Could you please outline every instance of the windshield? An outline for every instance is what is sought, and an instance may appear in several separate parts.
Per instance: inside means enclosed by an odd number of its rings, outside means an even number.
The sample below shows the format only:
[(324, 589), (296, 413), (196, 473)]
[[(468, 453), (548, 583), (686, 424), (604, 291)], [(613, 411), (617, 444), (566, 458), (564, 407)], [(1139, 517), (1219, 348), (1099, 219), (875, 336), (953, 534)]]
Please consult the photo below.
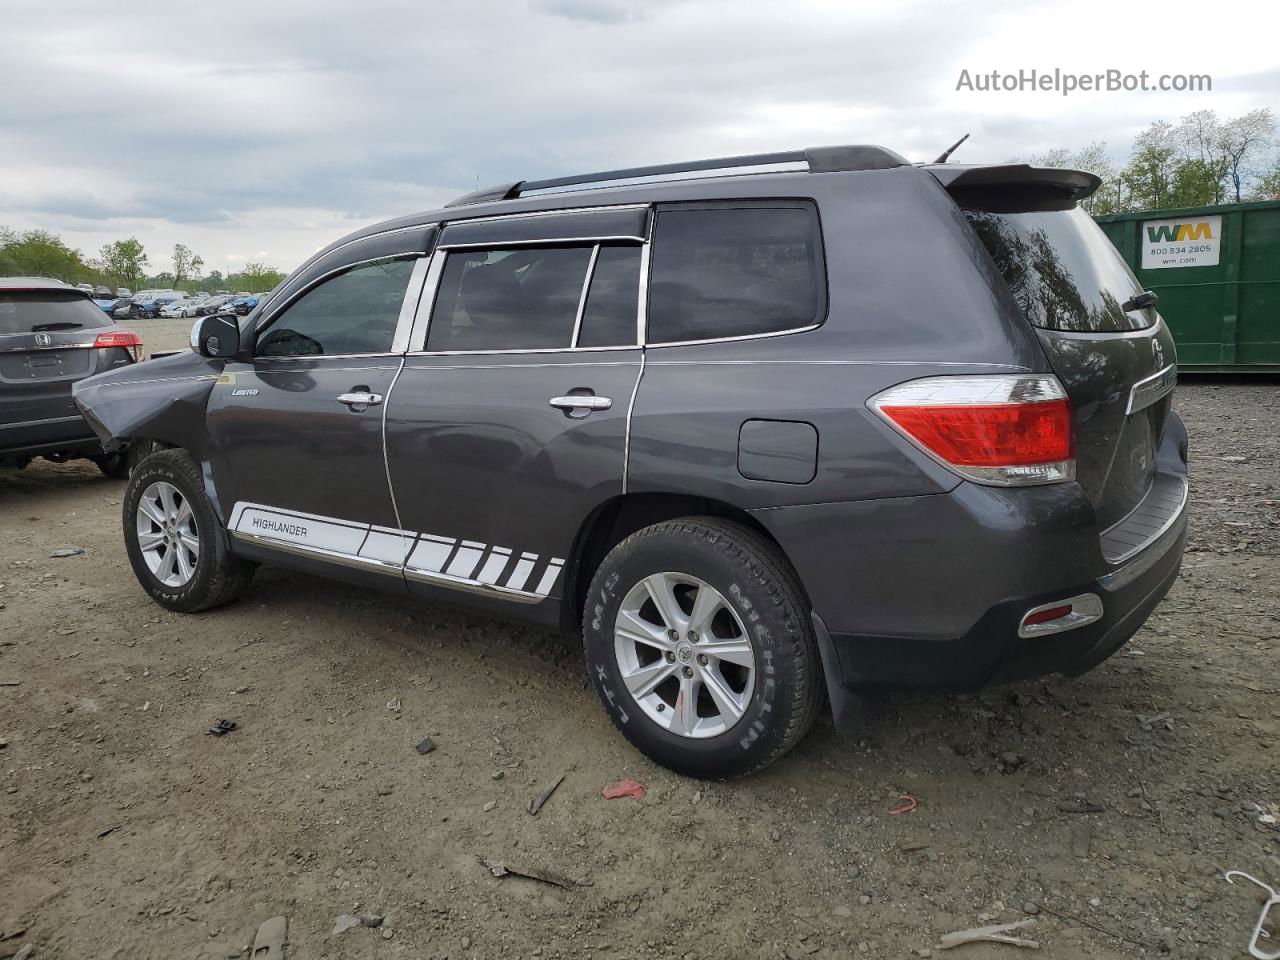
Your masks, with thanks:
[(968, 210), (964, 213), (987, 249), (1028, 321), (1037, 327), (1066, 332), (1122, 332), (1150, 327), (1157, 317), (1154, 308), (1126, 312), (1121, 305), (1143, 289), (1104, 233), (1083, 210), (1077, 208), (1067, 211), (1004, 213)]
[(0, 291), (0, 335), (45, 332), (60, 332), (109, 326), (113, 323), (103, 312), (81, 293), (66, 293), (55, 291)]

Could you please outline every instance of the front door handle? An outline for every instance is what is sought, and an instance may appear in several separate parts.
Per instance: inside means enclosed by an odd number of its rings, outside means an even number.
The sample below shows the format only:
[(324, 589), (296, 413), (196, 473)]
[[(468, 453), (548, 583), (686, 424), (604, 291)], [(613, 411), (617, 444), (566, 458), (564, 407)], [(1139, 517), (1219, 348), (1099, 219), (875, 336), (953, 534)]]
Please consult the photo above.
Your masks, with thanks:
[(611, 398), (592, 395), (571, 395), (554, 397), (548, 401), (550, 406), (565, 410), (583, 409), (590, 410), (606, 410), (611, 408), (613, 402)]
[(363, 391), (354, 391), (336, 396), (337, 401), (348, 406), (353, 409), (383, 404), (384, 397), (380, 394)]

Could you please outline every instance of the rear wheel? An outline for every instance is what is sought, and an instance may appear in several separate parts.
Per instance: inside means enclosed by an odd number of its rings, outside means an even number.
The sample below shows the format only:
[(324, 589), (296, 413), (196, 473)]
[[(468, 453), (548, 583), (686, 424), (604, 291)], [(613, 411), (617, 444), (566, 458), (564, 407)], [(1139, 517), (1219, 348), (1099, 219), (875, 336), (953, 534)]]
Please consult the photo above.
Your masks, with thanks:
[(810, 729), (822, 701), (822, 676), (808, 606), (794, 573), (774, 545), (747, 526), (710, 518), (690, 518), (657, 524), (635, 533), (612, 550), (595, 575), (584, 612), (584, 643), (589, 674), (612, 721), (635, 746), (657, 762), (690, 776), (721, 778), (756, 771), (786, 753)]
[(123, 523), (127, 554), (139, 582), (158, 603), (178, 612), (194, 612), (225, 604), (236, 598), (251, 579), (253, 566), (229, 553), (219, 523), (205, 494), (200, 468), (184, 450), (168, 449), (151, 454), (133, 470), (124, 500)]

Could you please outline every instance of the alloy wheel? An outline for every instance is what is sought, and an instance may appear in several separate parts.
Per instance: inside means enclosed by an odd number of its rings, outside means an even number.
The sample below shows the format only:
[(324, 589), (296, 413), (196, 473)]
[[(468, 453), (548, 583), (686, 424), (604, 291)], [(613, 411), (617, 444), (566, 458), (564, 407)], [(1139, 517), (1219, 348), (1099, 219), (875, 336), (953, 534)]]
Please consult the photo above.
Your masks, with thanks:
[(170, 587), (181, 587), (186, 585), (194, 575), (200, 552), (200, 538), (190, 503), (178, 488), (164, 481), (156, 481), (145, 488), (138, 502), (136, 517), (137, 540), (144, 560), (152, 574), (164, 585)]
[(720, 592), (700, 579), (682, 573), (662, 572), (646, 577), (630, 589), (620, 605), (614, 628), (614, 650), (621, 676), (634, 701), (652, 721), (675, 735), (700, 739), (724, 734), (742, 718), (753, 696), (756, 665), (752, 645), (740, 618)]

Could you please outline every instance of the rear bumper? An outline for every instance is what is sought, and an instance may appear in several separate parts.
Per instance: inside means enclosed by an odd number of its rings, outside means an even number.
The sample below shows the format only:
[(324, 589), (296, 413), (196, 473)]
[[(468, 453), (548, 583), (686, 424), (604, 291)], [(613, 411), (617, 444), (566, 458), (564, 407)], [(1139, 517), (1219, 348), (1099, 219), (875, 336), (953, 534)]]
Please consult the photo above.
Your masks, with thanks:
[[(1107, 562), (1092, 506), (1075, 483), (1008, 490), (962, 483), (947, 495), (763, 510), (755, 514), (786, 550), (810, 595), (833, 702), (842, 691), (897, 687), (973, 690), (991, 684), (1057, 673), (1076, 676), (1096, 666), (1122, 646), (1138, 629), (1177, 579), (1187, 535), (1186, 502), (1147, 544), (1118, 563)], [(1020, 638), (1019, 623), (1029, 609), (1084, 594), (1101, 597), (1102, 618), (1063, 633)], [(1186, 482), (1185, 437), (1178, 423), (1166, 439), (1159, 470)]]
[(101, 443), (86, 420), (80, 415), (64, 416), (0, 425), (0, 456), (35, 456), (47, 453), (84, 447), (101, 449)]

